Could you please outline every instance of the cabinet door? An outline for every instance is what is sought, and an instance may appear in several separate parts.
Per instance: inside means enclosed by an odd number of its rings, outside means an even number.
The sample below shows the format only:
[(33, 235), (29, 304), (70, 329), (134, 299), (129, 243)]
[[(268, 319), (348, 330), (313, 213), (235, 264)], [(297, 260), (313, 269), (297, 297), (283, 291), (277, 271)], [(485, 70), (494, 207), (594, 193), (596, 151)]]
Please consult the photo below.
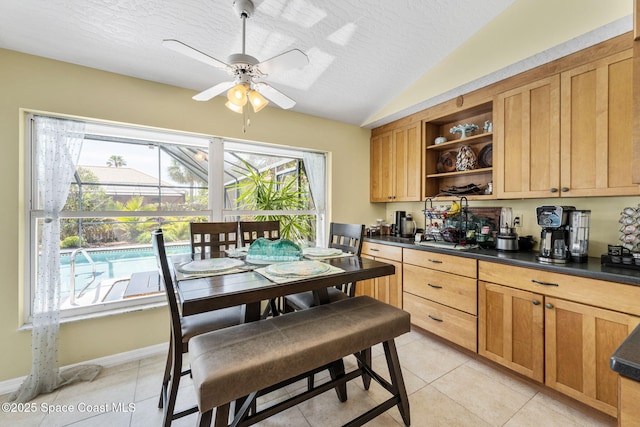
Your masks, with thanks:
[(494, 107), (495, 132), (494, 163), (495, 163), (494, 188), (498, 198), (526, 198), (557, 197), (560, 178), (560, 78), (556, 75), (498, 95)]
[(370, 148), (370, 202), (390, 202), (393, 194), (393, 149), (392, 132), (390, 131), (372, 138)]
[(555, 389), (612, 416), (616, 417), (618, 400), (617, 381), (617, 374), (609, 368), (610, 356), (640, 322), (639, 318), (612, 311), (554, 298), (545, 297), (546, 384)]
[(402, 263), (386, 259), (376, 258), (379, 261), (394, 265), (396, 270), (395, 274), (391, 276), (386, 276), (375, 279), (375, 286), (376, 294), (375, 298), (381, 301), (396, 307), (398, 308), (402, 308)]
[(544, 369), (543, 296), (481, 281), (479, 285), (479, 334), (478, 351), (480, 355), (503, 365), (521, 374), (541, 382), (544, 380)]
[(395, 261), (362, 254), (362, 258), (372, 259), (394, 265), (396, 270), (395, 274), (391, 276), (386, 276), (357, 282), (355, 296), (366, 295), (396, 307), (402, 308), (402, 263)]
[(632, 50), (628, 50), (563, 73), (561, 77), (561, 189), (568, 195), (581, 197), (588, 196), (635, 195), (640, 194), (640, 187), (632, 182), (633, 69)]
[(422, 155), (421, 123), (417, 123), (408, 127), (402, 128), (393, 131), (394, 161), (395, 159), (394, 172), (395, 175), (393, 180), (395, 187), (393, 194), (393, 201), (421, 201)]

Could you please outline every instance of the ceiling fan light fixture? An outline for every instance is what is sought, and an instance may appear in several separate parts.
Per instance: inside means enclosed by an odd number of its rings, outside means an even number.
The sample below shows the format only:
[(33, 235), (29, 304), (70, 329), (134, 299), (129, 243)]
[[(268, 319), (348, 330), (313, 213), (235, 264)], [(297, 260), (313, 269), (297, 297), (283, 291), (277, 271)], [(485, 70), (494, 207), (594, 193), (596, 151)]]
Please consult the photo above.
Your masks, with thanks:
[(247, 102), (247, 88), (244, 84), (240, 83), (228, 90), (227, 94), (228, 102), (238, 107), (243, 107)]
[(266, 98), (264, 98), (261, 94), (254, 90), (250, 90), (248, 94), (249, 102), (250, 102), (255, 113), (261, 111), (265, 107), (266, 107), (269, 102)]
[(228, 102), (225, 103), (225, 106), (232, 111), (237, 113), (242, 114), (243, 112), (243, 107), (241, 106), (236, 105), (228, 101)]

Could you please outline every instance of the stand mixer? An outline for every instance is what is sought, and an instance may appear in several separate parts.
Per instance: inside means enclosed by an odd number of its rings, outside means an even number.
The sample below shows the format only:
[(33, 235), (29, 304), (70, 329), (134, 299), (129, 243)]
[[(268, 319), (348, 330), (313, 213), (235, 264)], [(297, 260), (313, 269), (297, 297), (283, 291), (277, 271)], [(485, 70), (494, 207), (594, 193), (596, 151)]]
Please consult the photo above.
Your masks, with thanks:
[(496, 243), (495, 248), (499, 251), (518, 251), (518, 236), (515, 232), (512, 209), (507, 207), (501, 209), (499, 231), (496, 237)]

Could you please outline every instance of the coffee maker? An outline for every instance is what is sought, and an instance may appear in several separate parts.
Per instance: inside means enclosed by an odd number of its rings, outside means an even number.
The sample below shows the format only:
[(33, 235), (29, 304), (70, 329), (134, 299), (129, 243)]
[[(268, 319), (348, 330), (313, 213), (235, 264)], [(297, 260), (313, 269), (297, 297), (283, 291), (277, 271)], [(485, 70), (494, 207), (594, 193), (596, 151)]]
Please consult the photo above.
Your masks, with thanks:
[(536, 208), (537, 219), (538, 225), (542, 227), (539, 253), (538, 260), (545, 263), (564, 264), (570, 258), (570, 254), (568, 246), (569, 238), (569, 225), (568, 220), (570, 212), (574, 211), (576, 207), (570, 206), (541, 206)]
[(400, 237), (402, 232), (402, 219), (406, 217), (406, 211), (395, 211), (395, 222), (394, 227), (392, 233), (395, 237), (396, 236)]
[(588, 259), (588, 242), (589, 236), (590, 210), (574, 210), (569, 213), (569, 246), (570, 258), (572, 262), (586, 262)]

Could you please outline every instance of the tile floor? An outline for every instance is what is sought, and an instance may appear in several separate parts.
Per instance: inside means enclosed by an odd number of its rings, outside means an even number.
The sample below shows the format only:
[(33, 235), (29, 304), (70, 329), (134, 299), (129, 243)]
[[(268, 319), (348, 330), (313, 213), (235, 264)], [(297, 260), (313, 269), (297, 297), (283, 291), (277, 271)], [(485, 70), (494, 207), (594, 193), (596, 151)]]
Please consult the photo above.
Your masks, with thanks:
[[(538, 386), (497, 369), (418, 330), (397, 338), (397, 345), (411, 407), (412, 426), (581, 426), (614, 426), (615, 420), (584, 408), (562, 397), (555, 398)], [(32, 402), (34, 411), (19, 413), (0, 412), (0, 426), (110, 426), (160, 426), (162, 417), (157, 405), (165, 355), (158, 356), (105, 369), (93, 382), (78, 383), (37, 398)], [(321, 427), (339, 426), (388, 397), (388, 393), (374, 382), (367, 393), (359, 380), (348, 382), (349, 401), (339, 403), (333, 390), (325, 393), (258, 424), (262, 426)], [(393, 408), (367, 425), (399, 427), (403, 425), (398, 410)], [(196, 400), (188, 378), (181, 383), (178, 406), (184, 408)], [(285, 398), (293, 391), (306, 386), (304, 381), (264, 397), (264, 401)], [(374, 367), (382, 373), (386, 370), (381, 345), (374, 348)], [(196, 414), (173, 422), (173, 426), (195, 426)], [(5, 403), (8, 395), (0, 396), (0, 402)], [(347, 359), (347, 368), (356, 362)]]

